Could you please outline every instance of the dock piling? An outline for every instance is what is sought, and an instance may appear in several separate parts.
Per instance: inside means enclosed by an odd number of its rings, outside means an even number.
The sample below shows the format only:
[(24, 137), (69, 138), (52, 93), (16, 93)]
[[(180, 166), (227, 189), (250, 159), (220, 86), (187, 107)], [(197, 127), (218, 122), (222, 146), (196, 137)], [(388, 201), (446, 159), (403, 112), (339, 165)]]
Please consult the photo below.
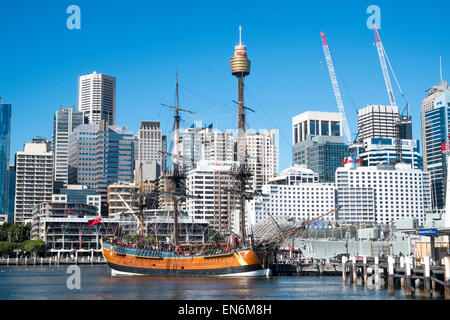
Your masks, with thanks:
[(392, 256), (388, 256), (388, 288), (389, 294), (393, 294), (394, 290), (394, 259)]
[(342, 256), (342, 280), (345, 284), (346, 283), (347, 277), (346, 267), (347, 263), (347, 258), (346, 256)]
[(364, 256), (363, 259), (363, 281), (364, 285), (367, 285), (368, 280), (367, 269), (367, 257)]
[(375, 256), (375, 262), (374, 260), (375, 265), (374, 269), (375, 273), (375, 285), (378, 286), (380, 285), (380, 278), (379, 261), (379, 257), (377, 256)]
[(353, 256), (352, 259), (352, 282), (353, 284), (357, 284), (357, 275), (356, 260), (356, 256)]
[(411, 296), (411, 257), (408, 257), (404, 260), (406, 260), (405, 265), (405, 284), (406, 296)]
[(431, 276), (430, 269), (430, 257), (428, 256), (426, 257), (424, 257), (424, 277), (423, 288), (424, 294), (426, 297), (430, 297), (431, 295), (431, 291), (430, 274)]
[(450, 257), (448, 256), (446, 257), (444, 257), (444, 295), (445, 299), (450, 299)]

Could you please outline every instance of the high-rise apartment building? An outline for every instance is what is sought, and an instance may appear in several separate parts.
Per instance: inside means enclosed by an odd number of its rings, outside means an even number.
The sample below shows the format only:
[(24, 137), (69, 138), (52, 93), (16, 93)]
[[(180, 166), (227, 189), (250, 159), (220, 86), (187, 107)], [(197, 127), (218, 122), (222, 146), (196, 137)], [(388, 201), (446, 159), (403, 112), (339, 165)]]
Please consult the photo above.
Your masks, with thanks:
[(446, 160), (441, 148), (442, 143), (450, 133), (449, 125), (450, 113), (450, 86), (447, 86), (447, 81), (441, 81), (439, 84), (427, 90), (428, 96), (423, 99), (421, 114), (422, 120), (422, 133), (423, 153), (424, 169), (430, 173), (432, 190), (432, 204), (435, 209), (441, 209), (445, 208), (446, 186), (447, 173), (446, 172)]
[(430, 176), (428, 172), (417, 169), (412, 169), (410, 164), (399, 163), (395, 165), (382, 165), (367, 167), (361, 167), (355, 159), (350, 158), (344, 167), (338, 168), (336, 172), (336, 181), (338, 205), (343, 206), (338, 210), (337, 218), (352, 223), (368, 222), (385, 224), (406, 218), (417, 218), (421, 226), (424, 222), (426, 214), (431, 211), (431, 197)]
[(85, 75), (79, 77), (78, 88), (78, 111), (84, 112), (84, 116), (88, 118), (89, 123), (93, 123), (97, 124), (101, 121), (105, 121), (108, 125), (115, 125), (116, 120), (115, 116), (116, 110), (116, 80), (114, 77), (104, 74), (99, 74), (93, 71), (93, 73)]
[(109, 185), (107, 189), (108, 215), (108, 217), (112, 218), (116, 217), (116, 214), (127, 211), (131, 208), (136, 214), (139, 210), (139, 200), (137, 195), (140, 191), (140, 185), (133, 183), (118, 182)]
[(278, 137), (277, 130), (263, 130), (259, 133), (253, 133), (249, 130), (245, 135), (247, 156), (248, 154), (247, 163), (252, 176), (252, 186), (254, 190), (259, 189), (271, 179), (276, 176), (278, 168)]
[(11, 104), (4, 104), (0, 96), (0, 214), (8, 214), (9, 210), (9, 183), (10, 151), (11, 120), (11, 116), (12, 108)]
[(17, 223), (24, 223), (32, 220), (32, 210), (34, 206), (43, 202), (51, 200), (53, 189), (53, 154), (49, 147), (49, 143), (42, 139), (34, 139), (34, 142), (24, 144), (24, 150), (16, 153), (15, 158), (16, 177), (15, 194), (14, 221)]
[(200, 198), (187, 198), (186, 203), (186, 210), (190, 216), (196, 219), (206, 219), (215, 230), (224, 232), (231, 229), (232, 220), (231, 212), (239, 207), (239, 202), (234, 195), (226, 190), (233, 187), (234, 183), (234, 179), (230, 171), (237, 163), (233, 161), (226, 162), (201, 160), (196, 169), (191, 170), (188, 174), (186, 181), (186, 187), (189, 194), (196, 195)]
[(348, 154), (348, 145), (345, 144), (342, 132), (341, 119), (341, 113), (329, 112), (307, 111), (292, 118), (293, 148), (293, 164), (304, 165), (319, 175), (319, 181), (323, 183), (334, 183), (335, 179), (335, 172), (338, 167), (342, 166), (342, 162)]
[(83, 184), (96, 191), (102, 198), (102, 213), (106, 214), (106, 200), (107, 186), (118, 181), (129, 182), (133, 182), (133, 144), (134, 136), (132, 132), (128, 131), (126, 127), (110, 126), (102, 121), (98, 124), (84, 124), (77, 126), (69, 137), (69, 180), (71, 184)]
[(84, 123), (84, 119), (83, 112), (76, 111), (71, 107), (61, 107), (56, 113), (54, 117), (53, 136), (54, 171), (54, 180), (63, 182), (66, 186), (68, 182), (68, 144), (69, 136), (77, 126)]

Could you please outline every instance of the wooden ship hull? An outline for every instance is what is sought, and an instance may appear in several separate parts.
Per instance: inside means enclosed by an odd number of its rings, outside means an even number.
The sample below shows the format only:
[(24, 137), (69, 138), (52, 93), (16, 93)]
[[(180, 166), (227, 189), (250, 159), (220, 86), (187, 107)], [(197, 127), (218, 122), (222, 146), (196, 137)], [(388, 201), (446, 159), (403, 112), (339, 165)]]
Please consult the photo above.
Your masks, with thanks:
[(141, 275), (164, 276), (232, 276), (257, 277), (270, 276), (271, 272), (270, 269), (264, 269), (255, 253), (252, 249), (237, 249), (226, 253), (206, 255), (179, 255), (172, 251), (159, 251), (148, 249), (141, 249), (129, 246), (120, 245), (107, 241), (102, 241), (102, 252), (111, 270), (112, 275)]

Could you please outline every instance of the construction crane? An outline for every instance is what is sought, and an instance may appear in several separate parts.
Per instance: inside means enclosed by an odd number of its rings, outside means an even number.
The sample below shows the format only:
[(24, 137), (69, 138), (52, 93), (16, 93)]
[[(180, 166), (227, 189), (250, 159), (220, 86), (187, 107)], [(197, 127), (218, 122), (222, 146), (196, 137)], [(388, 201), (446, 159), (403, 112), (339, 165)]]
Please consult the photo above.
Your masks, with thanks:
[(378, 53), (383, 75), (385, 82), (388, 95), (390, 101), (390, 105), (394, 106), (396, 103), (388, 71), (386, 61), (387, 54), (386, 53), (378, 32), (374, 23), (373, 25), (375, 36), (375, 41)]
[(351, 143), (351, 138), (350, 131), (345, 110), (340, 92), (335, 72), (330, 52), (328, 45), (327, 40), (323, 32), (319, 32), (322, 38), (322, 44), (327, 64), (334, 93), (338, 107), (342, 117), (342, 126), (347, 139), (347, 143), (350, 147)]
[(391, 106), (397, 106), (391, 83), (387, 66), (388, 64), (398, 88), (406, 104), (404, 109), (400, 115), (399, 113), (399, 119), (396, 120), (395, 127), (396, 125), (395, 142), (396, 154), (397, 162), (402, 162), (402, 139), (412, 139), (411, 124), (411, 118), (409, 114), (409, 105), (402, 90), (395, 74), (383, 45), (377, 29), (374, 23), (373, 26), (375, 37), (375, 41), (378, 53), (383, 75)]

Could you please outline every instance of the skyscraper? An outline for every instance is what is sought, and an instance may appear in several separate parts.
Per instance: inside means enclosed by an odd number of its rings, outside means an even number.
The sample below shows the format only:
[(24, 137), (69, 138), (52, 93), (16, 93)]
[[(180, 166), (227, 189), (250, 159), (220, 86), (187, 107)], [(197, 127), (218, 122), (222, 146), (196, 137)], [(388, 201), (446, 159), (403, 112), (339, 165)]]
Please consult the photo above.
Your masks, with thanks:
[(428, 95), (423, 101), (421, 110), (422, 122), (423, 157), (424, 165), (424, 169), (430, 173), (432, 192), (432, 204), (434, 209), (441, 209), (445, 208), (446, 184), (446, 161), (441, 149), (441, 145), (442, 141), (447, 139), (447, 137), (450, 133), (449, 127), (450, 111), (450, 88), (445, 81), (441, 81), (439, 84), (427, 90)]
[(32, 210), (34, 206), (43, 202), (51, 200), (53, 189), (53, 154), (49, 149), (49, 145), (45, 139), (33, 139), (33, 143), (24, 143), (24, 151), (17, 152), (15, 158), (16, 176), (15, 197), (14, 220), (17, 223), (24, 223), (32, 220)]
[(77, 126), (84, 123), (84, 117), (82, 112), (76, 111), (71, 107), (61, 107), (56, 113), (54, 117), (53, 138), (54, 169), (54, 181), (62, 181), (66, 186), (68, 182), (68, 142), (69, 136)]
[(325, 183), (334, 183), (335, 179), (335, 172), (338, 167), (342, 166), (342, 162), (348, 154), (348, 145), (345, 144), (341, 125), (341, 113), (308, 111), (296, 116), (292, 118), (293, 148), (293, 164), (304, 165), (319, 175), (319, 181)]
[(367, 138), (396, 138), (396, 122), (399, 118), (399, 111), (397, 106), (371, 105), (358, 110), (358, 135), (360, 142)]
[(98, 123), (103, 120), (110, 125), (115, 125), (116, 99), (116, 80), (114, 77), (103, 74), (99, 74), (94, 72), (91, 74), (84, 75), (79, 77), (78, 94), (78, 111), (82, 111), (88, 119), (90, 123)]
[(11, 112), (12, 108), (11, 104), (4, 104), (0, 96), (0, 214), (8, 214), (9, 210), (8, 201), (9, 203), (9, 172), (10, 145), (11, 123)]
[(107, 186), (118, 181), (127, 182), (133, 182), (133, 163), (134, 155), (133, 145), (134, 135), (126, 127), (114, 126), (110, 126), (103, 121), (98, 124), (84, 124), (77, 126), (69, 137), (69, 181), (73, 184), (83, 184), (96, 191), (102, 198), (102, 213), (106, 214), (106, 202)]
[[(138, 176), (140, 177), (140, 164), (142, 161), (144, 180), (154, 180), (159, 177), (160, 173), (165, 171), (166, 163), (166, 155), (163, 153), (166, 152), (166, 137), (162, 135), (162, 132), (160, 128), (160, 122), (154, 121), (142, 121), (141, 126), (135, 137), (135, 180), (141, 180)], [(146, 179), (146, 177), (150, 177), (150, 179)]]

